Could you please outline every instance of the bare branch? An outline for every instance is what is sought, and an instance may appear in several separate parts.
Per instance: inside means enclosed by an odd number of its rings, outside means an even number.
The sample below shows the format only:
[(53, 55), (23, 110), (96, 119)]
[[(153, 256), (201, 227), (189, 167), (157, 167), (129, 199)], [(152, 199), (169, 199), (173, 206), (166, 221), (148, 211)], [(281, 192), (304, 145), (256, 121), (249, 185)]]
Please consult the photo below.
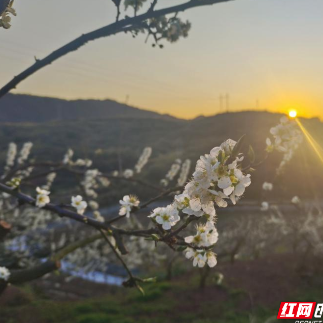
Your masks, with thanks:
[(55, 261), (49, 260), (35, 267), (27, 269), (15, 270), (10, 270), (11, 274), (10, 276), (9, 283), (16, 284), (20, 284), (33, 280), (37, 279), (51, 272), (59, 269), (60, 267), (60, 261)]
[(111, 249), (122, 265), (125, 269), (128, 274), (129, 278), (130, 279), (122, 284), (126, 287), (135, 287), (141, 292), (143, 292), (140, 286), (138, 285), (137, 280), (133, 275), (131, 271), (125, 262), (122, 257), (117, 251), (103, 230), (100, 230), (101, 233), (106, 242), (108, 243)]
[(0, 98), (9, 92), (10, 90), (15, 89), (18, 84), (42, 68), (51, 64), (58, 59), (69, 53), (77, 50), (89, 42), (101, 38), (106, 37), (130, 30), (138, 28), (139, 25), (148, 19), (154, 18), (177, 12), (182, 12), (191, 8), (217, 4), (234, 0), (190, 0), (185, 3), (162, 9), (150, 11), (134, 17), (126, 17), (126, 18), (83, 35), (61, 47), (50, 54), (43, 59), (38, 60), (28, 68), (13, 78), (13, 79), (0, 89)]
[[(109, 223), (100, 222), (94, 219), (63, 208), (63, 207), (51, 203), (47, 203), (42, 209), (48, 210), (57, 214), (61, 217), (66, 217), (76, 221), (92, 227), (99, 230), (111, 231), (112, 234), (116, 233), (121, 235), (138, 236), (146, 237), (154, 233), (156, 233), (156, 229), (138, 230), (129, 230), (129, 231), (113, 227), (108, 224)], [(17, 198), (21, 203), (25, 203), (30, 205), (35, 206), (35, 199), (27, 195), (20, 192), (16, 189), (10, 187), (6, 185), (0, 183), (0, 191), (11, 195)]]
[(154, 9), (158, 1), (159, 0), (153, 0), (153, 2), (152, 2), (150, 7), (148, 11), (149, 12), (155, 11), (154, 10)]

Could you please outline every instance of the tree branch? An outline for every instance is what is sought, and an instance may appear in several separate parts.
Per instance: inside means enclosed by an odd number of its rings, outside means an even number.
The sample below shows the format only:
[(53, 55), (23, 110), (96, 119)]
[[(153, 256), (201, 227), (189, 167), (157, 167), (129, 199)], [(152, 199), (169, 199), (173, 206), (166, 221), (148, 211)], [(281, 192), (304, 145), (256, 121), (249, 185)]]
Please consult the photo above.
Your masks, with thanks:
[(43, 59), (38, 60), (28, 68), (16, 76), (9, 82), (0, 89), (0, 98), (7, 94), (10, 90), (15, 89), (18, 84), (42, 68), (49, 65), (58, 59), (69, 53), (77, 50), (89, 42), (101, 38), (110, 36), (124, 31), (128, 26), (128, 30), (135, 29), (143, 22), (148, 19), (155, 18), (177, 12), (181, 12), (192, 8), (216, 4), (233, 0), (190, 0), (185, 3), (178, 5), (154, 11), (149, 10), (145, 13), (134, 17), (128, 17), (126, 18), (88, 33), (84, 34), (56, 50)]
[(35, 267), (31, 268), (18, 270), (14, 270), (10, 271), (11, 273), (9, 280), (9, 283), (16, 284), (20, 284), (33, 280), (37, 279), (47, 274), (60, 268), (60, 261), (55, 261), (49, 260)]
[[(155, 229), (139, 230), (125, 230), (113, 227), (108, 224), (109, 223), (100, 222), (94, 219), (63, 208), (61, 206), (50, 203), (47, 203), (42, 209), (48, 210), (57, 214), (61, 217), (66, 217), (76, 221), (92, 227), (100, 231), (100, 230), (111, 231), (112, 234), (116, 233), (121, 235), (138, 236), (147, 237), (153, 233), (157, 233)], [(0, 191), (11, 195), (15, 197), (22, 203), (28, 204), (34, 206), (35, 206), (35, 199), (27, 195), (20, 192), (16, 189), (10, 187), (6, 185), (0, 183)]]
[(159, 0), (153, 0), (153, 2), (152, 2), (150, 7), (148, 11), (149, 12), (155, 11), (154, 10), (154, 9), (158, 1)]

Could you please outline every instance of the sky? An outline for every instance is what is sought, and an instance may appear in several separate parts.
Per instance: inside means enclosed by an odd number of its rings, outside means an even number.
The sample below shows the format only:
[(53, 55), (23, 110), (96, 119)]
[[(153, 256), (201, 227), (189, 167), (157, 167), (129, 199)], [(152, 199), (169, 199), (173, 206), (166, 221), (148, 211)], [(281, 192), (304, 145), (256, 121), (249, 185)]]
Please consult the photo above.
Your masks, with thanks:
[[(13, 92), (72, 99), (82, 98), (111, 99), (138, 107), (189, 119), (201, 115), (213, 115), (224, 111), (226, 107), (220, 104), (220, 96), (229, 95), (228, 111), (253, 110), (257, 109), (280, 112), (296, 109), (302, 117), (323, 117), (323, 18), (323, 0), (236, 0), (207, 7), (197, 8), (182, 13), (178, 16), (193, 23), (188, 37), (172, 44), (164, 42), (164, 49), (153, 48), (151, 39), (147, 44), (143, 35), (134, 39), (127, 33), (94, 41), (60, 59), (50, 66), (46, 67), (21, 83)], [(115, 8), (110, 0), (15, 0), (14, 6), (18, 14), (12, 21), (12, 28), (8, 30), (0, 29), (0, 87), (34, 62), (34, 57), (41, 58), (80, 35), (113, 22), (115, 17)], [(159, 0), (159, 8), (183, 2), (174, 0)]]

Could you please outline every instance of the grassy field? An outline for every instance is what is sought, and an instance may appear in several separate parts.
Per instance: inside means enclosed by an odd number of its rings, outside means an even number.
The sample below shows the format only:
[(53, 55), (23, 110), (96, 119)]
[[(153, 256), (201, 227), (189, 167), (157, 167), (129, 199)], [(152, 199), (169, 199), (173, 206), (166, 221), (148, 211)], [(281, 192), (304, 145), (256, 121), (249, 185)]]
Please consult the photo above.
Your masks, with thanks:
[[(275, 318), (281, 301), (320, 301), (323, 297), (322, 280), (313, 271), (313, 266), (304, 267), (300, 258), (292, 255), (275, 255), (267, 258), (250, 261), (239, 261), (234, 264), (222, 263), (212, 272), (204, 289), (199, 288), (199, 273), (198, 269), (183, 273), (178, 273), (172, 282), (160, 279), (157, 283), (144, 286), (146, 294), (143, 296), (136, 290), (119, 287), (110, 287), (94, 284), (89, 288), (80, 280), (74, 282), (74, 291), (77, 284), (81, 296), (72, 300), (64, 297), (55, 297), (50, 293), (49, 288), (40, 283), (23, 286), (19, 289), (12, 287), (7, 290), (0, 300), (0, 322), (7, 323), (25, 322), (32, 323), (148, 323), (181, 322), (190, 323), (255, 323), (276, 322)], [(215, 278), (216, 271), (224, 274), (224, 280), (222, 285), (217, 285)], [(59, 289), (68, 291), (68, 287), (62, 284)]]

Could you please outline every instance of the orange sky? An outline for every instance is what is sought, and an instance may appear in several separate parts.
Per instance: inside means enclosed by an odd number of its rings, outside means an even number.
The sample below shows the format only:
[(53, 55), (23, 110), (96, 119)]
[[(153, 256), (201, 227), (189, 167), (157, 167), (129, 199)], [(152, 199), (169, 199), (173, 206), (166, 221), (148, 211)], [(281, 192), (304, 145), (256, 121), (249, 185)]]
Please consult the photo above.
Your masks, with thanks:
[[(193, 22), (189, 37), (174, 44), (165, 43), (165, 49), (152, 48), (150, 43), (145, 44), (145, 35), (134, 39), (129, 35), (120, 35), (93, 42), (47, 67), (20, 84), (15, 92), (59, 97), (68, 99), (85, 98), (113, 99), (124, 103), (128, 95), (128, 104), (162, 113), (168, 113), (181, 118), (191, 118), (201, 115), (212, 115), (225, 110), (225, 106), (220, 108), (219, 95), (229, 93), (229, 111), (256, 109), (283, 112), (287, 113), (291, 109), (297, 109), (300, 115), (308, 117), (317, 116), (323, 117), (323, 47), (322, 38), (323, 22), (321, 15), (323, 8), (323, 0), (239, 0), (204, 8), (191, 10), (180, 16)], [(11, 30), (0, 30), (1, 52), (1, 71), (0, 86), (34, 62), (34, 56), (41, 57), (83, 33), (100, 27), (115, 17), (114, 7), (107, 0), (97, 0), (93, 17), (88, 12), (93, 12), (93, 3), (86, 0), (27, 1), (15, 0), (15, 6), (19, 16), (13, 18)], [(159, 0), (164, 7), (179, 2), (175, 0)]]

